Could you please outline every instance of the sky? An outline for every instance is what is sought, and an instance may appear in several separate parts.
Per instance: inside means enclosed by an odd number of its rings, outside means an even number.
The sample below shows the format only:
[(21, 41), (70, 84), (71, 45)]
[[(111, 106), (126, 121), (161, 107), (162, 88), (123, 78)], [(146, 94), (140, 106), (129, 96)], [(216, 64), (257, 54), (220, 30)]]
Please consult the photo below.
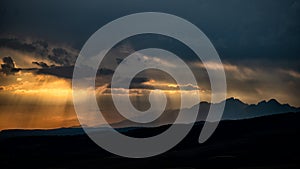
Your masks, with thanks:
[[(300, 0), (260, 0), (246, 1), (230, 0), (226, 1), (216, 0), (192, 0), (187, 2), (178, 0), (154, 1), (138, 0), (119, 1), (115, 0), (87, 1), (80, 0), (76, 1), (69, 0), (55, 1), (44, 0), (36, 1), (0, 0), (0, 61), (1, 65), (0, 80), (0, 130), (12, 128), (52, 128), (78, 126), (79, 124), (73, 107), (72, 98), (71, 81), (74, 65), (79, 52), (84, 44), (91, 35), (104, 25), (113, 20), (126, 15), (139, 12), (163, 12), (179, 16), (193, 23), (205, 33), (215, 47), (223, 63), (227, 80), (227, 97), (235, 97), (246, 103), (255, 104), (262, 100), (276, 99), (282, 103), (287, 103), (296, 107), (300, 107), (299, 95), (300, 77), (300, 59), (299, 55), (300, 33), (299, 17), (300, 13)], [(114, 70), (125, 57), (125, 55), (146, 47), (161, 47), (177, 54), (188, 64), (195, 73), (199, 86), (184, 84), (186, 94), (192, 96), (196, 90), (201, 92), (201, 101), (210, 101), (210, 86), (204, 66), (187, 47), (175, 40), (163, 36), (147, 35), (133, 37), (121, 42), (112, 50), (98, 74), (96, 82), (96, 90), (100, 98), (98, 103), (112, 123), (120, 121), (124, 118), (111, 112), (117, 111), (111, 103), (110, 88), (110, 80)], [(171, 77), (158, 71), (148, 70), (139, 74), (132, 83), (130, 88), (132, 102), (138, 109), (143, 110), (148, 108), (147, 100), (149, 92), (156, 87), (165, 91), (170, 102), (167, 106), (168, 110), (178, 108), (178, 86)], [(167, 57), (161, 58), (140, 53), (138, 57), (140, 63), (150, 62), (169, 65)], [(212, 62), (207, 64), (209, 69), (217, 69), (221, 66)], [(119, 88), (115, 91), (121, 94), (127, 93), (125, 89)], [(186, 107), (192, 106), (195, 102), (189, 102)]]

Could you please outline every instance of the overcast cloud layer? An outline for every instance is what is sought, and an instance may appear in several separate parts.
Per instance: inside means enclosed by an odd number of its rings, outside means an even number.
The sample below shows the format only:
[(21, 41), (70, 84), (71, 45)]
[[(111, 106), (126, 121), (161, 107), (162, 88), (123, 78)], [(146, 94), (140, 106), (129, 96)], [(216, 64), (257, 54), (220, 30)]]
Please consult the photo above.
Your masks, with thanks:
[[(298, 88), (300, 81), (300, 59), (299, 55), (300, 49), (300, 24), (299, 20), (300, 12), (300, 0), (260, 0), (246, 1), (230, 0), (226, 1), (216, 0), (195, 0), (187, 2), (178, 0), (163, 1), (157, 0), (152, 1), (138, 0), (119, 1), (115, 0), (99, 1), (74, 1), (70, 0), (58, 1), (33, 1), (1, 0), (0, 5), (0, 54), (1, 60), (9, 54), (16, 64), (28, 68), (35, 67), (34, 73), (52, 75), (62, 78), (71, 78), (74, 63), (79, 50), (88, 38), (103, 25), (115, 19), (125, 15), (140, 12), (153, 11), (170, 13), (186, 19), (200, 28), (210, 39), (220, 55), (225, 67), (228, 83), (228, 96), (237, 96), (251, 102), (274, 97), (283, 102), (288, 102), (294, 105), (300, 106), (297, 98), (300, 94)], [(193, 65), (189, 55), (181, 55), (189, 61), (195, 69), (204, 69), (200, 62)], [(22, 56), (24, 53), (31, 55), (27, 64), (23, 63)], [(201, 88), (209, 90), (209, 83), (203, 83)], [(180, 47), (178, 53), (189, 53)], [(219, 67), (211, 63), (211, 69)], [(169, 48), (170, 44), (163, 46)], [(18, 52), (13, 55), (11, 51)], [(2, 63), (8, 64), (3, 59)], [(103, 70), (111, 73), (111, 70)], [(135, 47), (132, 43), (130, 48)], [(203, 75), (199, 75), (200, 80)], [(116, 58), (112, 61), (117, 62)]]

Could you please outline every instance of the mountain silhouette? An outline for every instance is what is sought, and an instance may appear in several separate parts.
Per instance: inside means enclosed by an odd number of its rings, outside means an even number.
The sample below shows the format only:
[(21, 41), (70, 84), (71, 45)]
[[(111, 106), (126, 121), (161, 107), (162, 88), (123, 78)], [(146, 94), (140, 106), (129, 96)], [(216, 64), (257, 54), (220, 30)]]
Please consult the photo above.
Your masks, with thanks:
[[(184, 114), (183, 120), (178, 123), (191, 123), (192, 116), (190, 116), (191, 112), (198, 111), (197, 121), (206, 121), (206, 119), (209, 109), (214, 106), (218, 107), (225, 102), (224, 112), (221, 120), (235, 120), (246, 119), (264, 116), (293, 112), (300, 112), (300, 108), (296, 108), (287, 104), (282, 104), (278, 102), (278, 101), (274, 99), (270, 99), (269, 101), (262, 101), (256, 104), (249, 104), (245, 103), (238, 99), (231, 97), (219, 103), (200, 102), (199, 104), (186, 109), (182, 110)], [(125, 120), (111, 125), (117, 128), (130, 127), (153, 127), (162, 125), (166, 124), (170, 124), (174, 122), (177, 116), (178, 111), (174, 110), (169, 110), (164, 112), (160, 117), (152, 122), (148, 123), (136, 123), (129, 120)], [(216, 112), (211, 112), (214, 113)]]
[[(225, 106), (223, 115), (222, 120), (228, 120), (253, 118), (255, 117), (266, 116), (276, 114), (280, 114), (290, 112), (299, 112), (300, 108), (296, 108), (287, 104), (282, 104), (277, 101), (278, 100), (272, 99), (268, 101), (263, 100), (257, 104), (248, 104), (243, 102), (238, 99), (232, 98), (230, 98), (225, 100)], [(206, 112), (201, 109), (207, 110), (207, 102), (201, 102), (200, 104), (199, 113)], [(210, 106), (217, 106), (221, 103), (217, 103), (215, 104), (210, 104)]]

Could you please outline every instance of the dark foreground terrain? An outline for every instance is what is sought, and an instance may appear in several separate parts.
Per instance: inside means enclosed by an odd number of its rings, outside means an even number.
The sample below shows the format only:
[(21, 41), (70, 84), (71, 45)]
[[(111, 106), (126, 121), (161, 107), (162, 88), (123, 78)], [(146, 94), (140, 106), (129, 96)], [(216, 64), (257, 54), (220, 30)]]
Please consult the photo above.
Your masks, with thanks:
[[(148, 169), (158, 169), (162, 168), (169, 169), (182, 168), (186, 169), (195, 168), (244, 168), (250, 169), (273, 168), (277, 169), (300, 168), (300, 153), (299, 149), (300, 141), (299, 137), (300, 129), (300, 113), (289, 113), (287, 114), (275, 115), (244, 120), (232, 121), (222, 121), (216, 131), (210, 139), (202, 145), (197, 142), (202, 127), (202, 123), (197, 123), (189, 134), (179, 145), (167, 152), (158, 156), (142, 159), (132, 159), (120, 157), (109, 153), (103, 150), (91, 141), (88, 137), (77, 130), (74, 134), (67, 135), (61, 134), (46, 134), (54, 131), (39, 131), (45, 134), (24, 134), (19, 134), (24, 131), (2, 131), (0, 134), (0, 168), (72, 168), (93, 168)], [(124, 131), (127, 135), (139, 137), (143, 137), (156, 134), (164, 130), (168, 125), (156, 128), (141, 128)], [(58, 129), (54, 133), (59, 133)], [(62, 132), (67, 129), (61, 129)]]

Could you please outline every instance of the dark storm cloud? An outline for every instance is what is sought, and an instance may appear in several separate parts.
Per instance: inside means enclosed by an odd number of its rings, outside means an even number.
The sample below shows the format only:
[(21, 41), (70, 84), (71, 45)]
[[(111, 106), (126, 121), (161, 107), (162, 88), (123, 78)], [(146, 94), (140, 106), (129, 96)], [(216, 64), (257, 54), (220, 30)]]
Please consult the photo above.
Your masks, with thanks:
[[(211, 40), (216, 47), (223, 60), (236, 63), (245, 64), (250, 60), (253, 65), (257, 64), (256, 60), (263, 60), (266, 66), (299, 67), (299, 60), (298, 53), (300, 52), (299, 43), (300, 39), (299, 20), (300, 7), (299, 0), (264, 0), (242, 1), (230, 0), (226, 1), (218, 0), (184, 1), (176, 0), (168, 1), (153, 0), (155, 1), (137, 0), (119, 1), (115, 0), (93, 1), (78, 1), (74, 2), (69, 0), (59, 1), (26, 1), (4, 0), (0, 2), (1, 23), (0, 28), (2, 33), (22, 34), (30, 36), (42, 37), (47, 40), (61, 41), (72, 44), (80, 49), (89, 36), (102, 26), (112, 20), (125, 15), (138, 12), (153, 11), (164, 12), (177, 15), (186, 19), (198, 26)], [(266, 63), (271, 59), (272, 63)], [(65, 63), (63, 60), (59, 63)]]
[(149, 81), (152, 80), (146, 77), (136, 77), (134, 78), (133, 78), (130, 85), (130, 89), (154, 89), (156, 88), (150, 85), (142, 84)]
[(0, 65), (2, 66), (3, 69), (3, 67), (10, 68), (15, 68), (15, 66), (14, 62), (11, 57), (5, 57), (2, 59), (4, 64)]
[[(0, 72), (4, 73), (6, 75), (13, 75), (18, 72), (21, 71), (34, 72), (32, 73), (40, 74), (51, 75), (56, 76), (62, 78), (72, 78), (72, 77), (74, 66), (61, 66), (49, 65), (43, 62), (41, 62), (33, 61), (32, 64), (37, 65), (42, 68), (17, 68), (15, 67), (15, 63), (12, 58), (12, 57), (7, 56), (9, 57), (3, 57)], [(107, 73), (110, 71), (108, 70), (103, 70)]]
[[(151, 11), (170, 13), (186, 19), (200, 28), (208, 37), (216, 48), (223, 62), (233, 65), (236, 69), (228, 68), (227, 72), (228, 85), (232, 95), (238, 95), (243, 96), (250, 95), (254, 98), (259, 97), (273, 96), (293, 98), (295, 105), (299, 105), (299, 95), (300, 59), (299, 55), (300, 51), (300, 24), (299, 20), (300, 14), (300, 0), (256, 0), (248, 1), (226, 0), (205, 0), (193, 1), (169, 0), (164, 1), (158, 0), (129, 0), (125, 1), (113, 0), (91, 1), (73, 1), (69, 0), (57, 1), (31, 1), (1, 0), (0, 5), (0, 35), (6, 37), (10, 34), (31, 37), (37, 37), (44, 41), (34, 42), (19, 42), (19, 39), (9, 38), (0, 41), (0, 46), (27, 52), (34, 52), (60, 66), (39, 69), (36, 73), (54, 75), (60, 77), (71, 78), (74, 63), (77, 55), (61, 46), (50, 47), (50, 42), (56, 42), (71, 45), (79, 51), (87, 39), (102, 26), (111, 21), (128, 14)], [(130, 40), (126, 42), (135, 50), (148, 45), (148, 43), (163, 47), (183, 57), (193, 63), (192, 54), (173, 40), (158, 37), (146, 41), (144, 37), (139, 37), (135, 43)], [(123, 59), (121, 49), (110, 56), (112, 61), (107, 61), (110, 69), (115, 68)], [(142, 87), (146, 88), (151, 86), (143, 86), (143, 81), (132, 84), (137, 88)], [(114, 71), (105, 69), (102, 74), (110, 75)], [(99, 83), (108, 83), (109, 78), (99, 79)], [(151, 73), (152, 76), (157, 74)]]
[(98, 68), (97, 75), (108, 75), (112, 76), (114, 73), (114, 71), (110, 69), (102, 68), (100, 68), (99, 70)]
[(48, 43), (44, 41), (35, 41), (31, 43), (26, 42), (17, 38), (0, 38), (0, 47), (3, 48), (7, 48), (17, 50), (23, 52), (35, 53), (41, 56), (43, 56), (47, 55), (48, 51)]
[(62, 48), (55, 48), (53, 49), (52, 50), (52, 55), (48, 55), (48, 58), (52, 61), (53, 61), (58, 64), (68, 66), (74, 64), (76, 59), (76, 56), (73, 55), (64, 49)]
[[(51, 66), (53, 67), (48, 67), (40, 69), (38, 69), (37, 74), (44, 74), (56, 76), (62, 78), (66, 78), (71, 79), (73, 75), (74, 66)], [(112, 76), (114, 72), (113, 70), (103, 68), (98, 70), (98, 76)], [(89, 70), (87, 67), (82, 75), (83, 76), (88, 77), (90, 76), (85, 76), (86, 73), (86, 75), (91, 74), (91, 71), (93, 70)]]
[[(62, 48), (52, 48), (50, 55), (46, 54), (42, 54), (31, 58), (33, 59), (32, 64), (41, 67), (39, 68), (31, 68), (27, 66), (26, 68), (22, 67), (16, 68), (15, 63), (12, 57), (3, 57), (0, 72), (6, 75), (13, 75), (21, 70), (23, 71), (32, 72), (38, 74), (53, 75), (62, 78), (66, 78), (71, 79), (73, 75), (74, 65), (76, 58), (77, 54), (75, 52), (71, 52), (66, 49)], [(22, 40), (14, 39), (10, 40), (6, 39), (9, 43), (1, 46), (0, 47), (5, 47), (9, 49), (13, 49), (18, 51), (29, 52), (37, 54), (39, 51), (37, 48), (33, 47), (32, 50), (27, 50), (26, 46), (35, 46), (39, 45), (48, 50), (48, 43), (43, 41), (35, 41), (29, 44), (24, 43)], [(97, 76), (112, 76), (114, 72), (113, 70), (106, 68), (100, 68), (97, 72)], [(87, 67), (86, 68), (82, 68), (85, 73), (83, 73), (83, 76), (90, 74), (92, 70)], [(42, 61), (35, 61), (39, 59), (46, 59), (59, 65), (52, 64), (48, 64)], [(10, 45), (12, 44), (19, 44), (17, 45)], [(14, 57), (20, 57), (19, 55)], [(14, 43), (9, 44), (13, 41)]]
[(4, 38), (0, 39), (0, 47), (5, 47), (17, 50), (28, 52), (32, 52), (36, 51), (36, 47), (31, 44), (24, 43), (19, 41), (19, 40), (14, 38), (12, 39), (7, 38)]
[(50, 67), (39, 69), (35, 72), (38, 74), (51, 75), (56, 76), (62, 78), (68, 78), (68, 79), (72, 78), (74, 66), (57, 66), (53, 67)]
[(4, 74), (8, 75), (12, 75), (19, 71), (20, 69), (15, 67), (15, 66), (14, 62), (12, 58), (8, 56), (9, 57), (6, 57), (2, 58), (3, 64), (1, 64), (1, 70)]
[(43, 68), (48, 68), (51, 67), (46, 64), (47, 63), (42, 62), (32, 62), (32, 64), (34, 64)]
[(30, 42), (17, 38), (0, 38), (0, 48), (4, 48), (11, 49), (22, 52), (31, 53), (35, 54), (35, 56), (45, 59), (47, 59), (59, 65), (65, 66), (69, 66), (74, 64), (77, 57), (77, 52), (76, 50), (71, 48), (67, 49), (63, 47), (50, 47), (48, 43), (47, 42), (42, 40), (38, 40)]

